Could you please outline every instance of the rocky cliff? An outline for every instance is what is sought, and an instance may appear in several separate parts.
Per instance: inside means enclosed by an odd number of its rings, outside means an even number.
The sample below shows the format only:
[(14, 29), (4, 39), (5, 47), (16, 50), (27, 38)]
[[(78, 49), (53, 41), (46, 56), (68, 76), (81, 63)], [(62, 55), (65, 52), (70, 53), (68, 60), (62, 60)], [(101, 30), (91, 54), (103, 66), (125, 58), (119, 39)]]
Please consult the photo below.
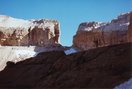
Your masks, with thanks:
[(59, 43), (59, 37), (60, 33), (59, 22), (55, 20), (40, 19), (38, 20), (26, 20), (13, 18), (8, 16), (0, 15), (0, 45), (4, 45), (2, 46), (8, 45), (13, 46), (20, 45), (18, 46), (23, 45), (21, 46), (26, 45), (43, 46), (49, 46), (54, 45)]
[(130, 23), (128, 31), (128, 41), (131, 42), (132, 42), (132, 15), (131, 13), (130, 19)]
[[(100, 88), (101, 89), (112, 89), (116, 86), (126, 81), (132, 77), (132, 73), (131, 62), (132, 61), (131, 54), (132, 49), (131, 44), (132, 46), (131, 42), (126, 44), (122, 44), (98, 48), (69, 55), (65, 55), (64, 51), (60, 51), (44, 52), (39, 54), (35, 57), (16, 63), (16, 64), (12, 62), (7, 62), (7, 66), (4, 70), (0, 72), (0, 88), (3, 89), (12, 89), (10, 88), (17, 89), (40, 89), (61, 88), (59, 89), (66, 88), (75, 88), (80, 89), (78, 88), (96, 89)], [(124, 88), (119, 88), (122, 89)]]
[[(127, 12), (129, 13), (122, 14), (115, 19), (114, 19), (110, 22), (103, 22), (105, 23), (99, 22), (85, 22), (80, 24), (79, 26), (76, 34), (73, 38), (73, 46), (77, 47), (81, 49), (86, 50), (92, 48), (106, 46), (115, 44), (119, 44), (128, 42), (128, 39), (131, 37), (129, 36), (128, 35), (128, 30), (130, 31), (132, 30), (130, 30), (132, 26), (131, 27), (130, 20), (130, 16), (132, 13), (132, 12)], [(129, 33), (130, 36), (131, 34), (132, 33)]]

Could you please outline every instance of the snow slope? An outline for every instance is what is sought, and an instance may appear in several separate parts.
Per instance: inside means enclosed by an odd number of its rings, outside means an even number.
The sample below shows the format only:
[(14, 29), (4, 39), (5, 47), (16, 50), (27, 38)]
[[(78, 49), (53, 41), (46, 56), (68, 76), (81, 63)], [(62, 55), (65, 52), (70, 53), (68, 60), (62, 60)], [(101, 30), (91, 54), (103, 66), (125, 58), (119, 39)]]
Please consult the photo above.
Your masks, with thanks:
[(29, 50), (14, 50), (14, 54), (16, 58), (14, 61), (15, 63), (22, 60), (32, 57), (36, 56), (37, 54), (37, 52)]
[(118, 86), (117, 86), (113, 89), (132, 89), (132, 78), (127, 81), (123, 83)]
[(28, 30), (29, 27), (34, 28), (36, 26), (40, 28), (48, 28), (46, 27), (50, 28), (51, 31), (54, 32), (54, 28), (55, 24), (59, 23), (55, 20), (44, 19), (30, 20), (19, 19), (4, 15), (0, 15), (0, 27), (2, 27), (7, 29), (11, 28), (18, 29), (18, 31), (20, 27), (21, 29), (19, 30), (23, 29)]
[(13, 28), (27, 28), (31, 26), (31, 22), (27, 20), (19, 19), (13, 18), (8, 16), (0, 15), (0, 27)]
[(33, 56), (38, 55), (36, 54), (40, 52), (36, 52), (34, 51), (35, 47), (23, 47), (9, 46), (1, 46), (0, 49), (0, 60), (1, 58), (0, 63), (0, 71), (3, 70), (6, 65), (7, 60), (8, 61), (11, 61), (15, 63), (26, 59), (31, 57), (35, 57)]
[(12, 61), (12, 62), (16, 63), (20, 61), (22, 61), (28, 58), (33, 57), (40, 53), (41, 52), (45, 52), (57, 50), (55, 51), (61, 51), (64, 49), (62, 48), (57, 48), (59, 47), (51, 48), (53, 47), (49, 48), (43, 47), (31, 46), (27, 47), (29, 46), (0, 46), (0, 71), (4, 69), (6, 65), (6, 64), (8, 61)]

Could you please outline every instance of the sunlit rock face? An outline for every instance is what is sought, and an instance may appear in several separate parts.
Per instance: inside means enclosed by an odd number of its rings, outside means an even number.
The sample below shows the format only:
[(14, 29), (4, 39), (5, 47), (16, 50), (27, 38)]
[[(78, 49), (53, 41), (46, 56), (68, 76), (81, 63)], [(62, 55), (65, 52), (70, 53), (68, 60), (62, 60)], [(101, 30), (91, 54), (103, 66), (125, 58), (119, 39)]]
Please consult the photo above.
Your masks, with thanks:
[(26, 45), (41, 46), (52, 46), (58, 44), (59, 44), (59, 38), (60, 32), (59, 25), (60, 25), (58, 21), (54, 20), (43, 19), (35, 20), (26, 20), (13, 18), (8, 16), (0, 15), (0, 45), (13, 46), (21, 45), (24, 46), (22, 45), (28, 46)]
[(130, 22), (130, 15), (132, 12), (130, 12), (123, 14), (119, 15), (116, 19), (114, 19), (110, 22), (85, 22), (80, 24), (79, 26), (76, 34), (73, 38), (73, 46), (77, 47), (83, 50), (85, 50), (98, 47), (106, 46), (111, 45), (124, 43), (128, 42), (128, 29), (132, 28), (131, 27)]

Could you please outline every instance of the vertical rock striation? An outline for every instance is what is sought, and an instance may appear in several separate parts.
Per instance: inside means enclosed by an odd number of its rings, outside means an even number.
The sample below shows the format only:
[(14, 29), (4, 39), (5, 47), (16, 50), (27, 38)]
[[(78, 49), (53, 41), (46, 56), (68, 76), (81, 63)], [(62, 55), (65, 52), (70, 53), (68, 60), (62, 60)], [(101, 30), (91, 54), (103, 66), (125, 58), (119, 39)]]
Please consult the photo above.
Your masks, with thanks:
[(26, 20), (18, 19), (7, 16), (0, 15), (0, 44), (6, 46), (4, 45), (13, 46), (19, 46), (17, 45), (21, 46), (25, 45), (25, 46), (29, 45), (38, 46), (52, 46), (58, 44), (59, 44), (59, 40), (60, 30), (59, 25), (60, 25), (58, 21), (54, 20), (43, 19), (35, 20)]
[[(111, 45), (124, 43), (127, 42), (128, 42), (128, 38), (131, 34), (131, 33), (127, 31), (132, 27), (130, 23), (130, 16), (132, 13), (132, 12), (127, 12), (129, 13), (122, 14), (115, 19), (114, 19), (110, 22), (103, 22), (105, 23), (99, 22), (85, 22), (80, 24), (78, 28), (78, 30), (76, 34), (73, 38), (73, 46), (74, 46), (83, 50), (87, 50), (87, 49), (99, 47)], [(130, 34), (129, 35), (129, 36), (126, 35)]]

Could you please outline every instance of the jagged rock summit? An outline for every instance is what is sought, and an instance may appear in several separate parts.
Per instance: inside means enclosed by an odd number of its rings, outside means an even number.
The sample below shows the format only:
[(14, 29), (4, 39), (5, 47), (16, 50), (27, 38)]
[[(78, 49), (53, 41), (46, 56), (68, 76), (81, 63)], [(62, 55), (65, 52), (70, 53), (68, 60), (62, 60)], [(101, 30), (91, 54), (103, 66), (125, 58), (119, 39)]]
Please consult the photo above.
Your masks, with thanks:
[(60, 30), (59, 25), (60, 25), (58, 21), (56, 20), (41, 19), (35, 20), (29, 20), (17, 19), (9, 16), (1, 15), (0, 16), (0, 45), (6, 46), (7, 45), (12, 46), (23, 45), (28, 46), (26, 45), (43, 46), (50, 46), (54, 45), (59, 44), (59, 40)]
[(132, 41), (128, 39), (132, 38), (131, 37), (130, 33), (131, 31), (130, 32), (131, 27), (131, 23), (130, 18), (132, 18), (131, 16), (132, 12), (130, 12), (123, 14), (119, 15), (116, 19), (114, 19), (110, 22), (85, 22), (80, 24), (78, 28), (77, 32), (73, 39), (73, 44), (74, 46), (79, 48), (83, 50), (91, 49), (92, 48), (106, 46), (110, 45), (123, 43), (130, 42)]

